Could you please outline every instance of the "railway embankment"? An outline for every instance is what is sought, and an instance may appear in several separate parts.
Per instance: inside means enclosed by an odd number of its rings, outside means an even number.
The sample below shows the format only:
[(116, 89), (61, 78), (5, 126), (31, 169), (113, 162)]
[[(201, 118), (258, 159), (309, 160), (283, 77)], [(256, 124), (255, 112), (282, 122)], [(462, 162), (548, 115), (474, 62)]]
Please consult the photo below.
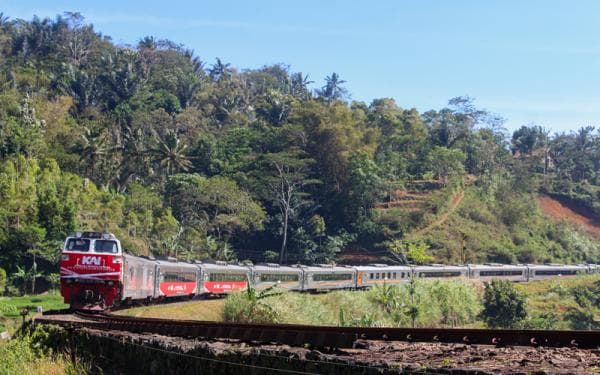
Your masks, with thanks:
[[(470, 345), (462, 343), (433, 343), (369, 340), (360, 340), (355, 347), (325, 350), (306, 345), (298, 347), (279, 344), (266, 344), (251, 340), (223, 339), (207, 340), (165, 336), (157, 334), (85, 327), (65, 324), (61, 326), (44, 324), (46, 344), (100, 367), (104, 373), (136, 374), (140, 373), (157, 374), (175, 373), (180, 374), (406, 374), (588, 374), (600, 371), (600, 349), (582, 349), (574, 347), (499, 347), (488, 345)], [(72, 317), (75, 324), (80, 317)], [(66, 316), (55, 317), (64, 321)]]

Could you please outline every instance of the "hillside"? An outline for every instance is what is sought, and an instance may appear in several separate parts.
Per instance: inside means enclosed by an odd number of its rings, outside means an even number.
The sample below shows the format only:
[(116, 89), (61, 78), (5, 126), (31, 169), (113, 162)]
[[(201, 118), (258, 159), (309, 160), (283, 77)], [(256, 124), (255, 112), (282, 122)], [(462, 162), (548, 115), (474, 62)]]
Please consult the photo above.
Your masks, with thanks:
[(96, 30), (77, 12), (51, 19), (16, 20), (0, 14), (0, 289), (16, 294), (57, 283), (57, 250), (66, 235), (76, 230), (107, 230), (115, 233), (130, 253), (176, 256), (181, 259), (242, 260), (308, 264), (396, 259), (390, 249), (400, 252), (419, 245), (438, 262), (517, 261), (600, 262), (597, 240), (565, 223), (546, 220), (535, 201), (540, 191), (569, 200), (595, 213), (600, 213), (600, 131), (590, 126), (568, 134), (553, 134), (536, 125), (524, 126), (509, 134), (503, 130), (501, 116), (478, 107), (471, 97), (453, 97), (445, 107), (422, 112), (402, 106), (388, 97), (367, 102), (351, 101), (346, 81), (334, 71), (313, 88), (307, 74), (280, 63), (247, 70), (173, 42), (143, 35), (136, 46), (120, 46)]
[(582, 229), (584, 231), (595, 237), (596, 239), (600, 239), (600, 224), (596, 218), (588, 212), (581, 213), (569, 207), (569, 205), (551, 197), (547, 196), (540, 196), (538, 199), (538, 203), (543, 213), (555, 221), (559, 222), (564, 221)]

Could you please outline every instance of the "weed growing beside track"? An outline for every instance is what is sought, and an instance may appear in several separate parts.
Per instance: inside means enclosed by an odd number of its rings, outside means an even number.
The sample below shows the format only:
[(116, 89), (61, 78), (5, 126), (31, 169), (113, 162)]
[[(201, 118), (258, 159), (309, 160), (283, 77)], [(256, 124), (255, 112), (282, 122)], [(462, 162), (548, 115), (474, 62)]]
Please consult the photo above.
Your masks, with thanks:
[(41, 327), (37, 327), (34, 329), (27, 329), (23, 331), (11, 340), (4, 342), (0, 342), (0, 375), (29, 374), (85, 374), (89, 372), (89, 366), (78, 359), (65, 353), (56, 353), (47, 342), (49, 333)]

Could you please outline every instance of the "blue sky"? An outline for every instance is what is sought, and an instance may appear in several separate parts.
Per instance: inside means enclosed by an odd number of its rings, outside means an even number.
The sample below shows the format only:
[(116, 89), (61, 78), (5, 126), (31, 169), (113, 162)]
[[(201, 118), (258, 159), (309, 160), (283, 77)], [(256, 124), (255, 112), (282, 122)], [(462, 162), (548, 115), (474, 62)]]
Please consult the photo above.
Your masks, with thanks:
[(142, 36), (151, 35), (182, 43), (210, 64), (217, 57), (239, 68), (256, 68), (265, 64), (286, 63), (295, 71), (301, 71), (321, 85), (324, 77), (335, 70), (346, 82), (353, 99), (370, 102), (373, 98), (392, 97), (404, 108), (415, 107), (421, 111), (442, 108), (451, 97), (468, 95), (476, 99), (476, 104), (506, 118), (509, 131), (532, 122), (557, 131), (568, 131), (589, 125), (600, 125), (600, 1), (536, 1), (532, 0), (464, 1), (421, 0), (407, 1), (325, 1), (200, 1), (126, 1), (104, 0), (100, 2), (55, 0), (15, 1), (0, 0), (0, 10), (10, 17), (30, 19), (33, 15), (53, 17), (66, 11), (79, 11), (101, 32), (120, 44), (135, 44)]

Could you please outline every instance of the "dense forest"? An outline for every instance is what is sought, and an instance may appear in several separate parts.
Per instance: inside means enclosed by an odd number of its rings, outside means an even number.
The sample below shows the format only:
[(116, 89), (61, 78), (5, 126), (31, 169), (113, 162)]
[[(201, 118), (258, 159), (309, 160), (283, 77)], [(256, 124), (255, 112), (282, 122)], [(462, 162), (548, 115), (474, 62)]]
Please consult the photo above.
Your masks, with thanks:
[[(15, 290), (42, 276), (55, 283), (58, 251), (65, 236), (75, 230), (108, 230), (120, 237), (127, 251), (137, 254), (171, 255), (183, 258), (318, 263), (334, 261), (340, 251), (350, 248), (397, 255), (400, 261), (406, 253), (414, 261), (431, 258), (441, 262), (520, 261), (600, 262), (600, 247), (594, 239), (564, 223), (553, 223), (541, 215), (534, 198), (543, 193), (560, 199), (600, 218), (600, 130), (587, 125), (574, 132), (554, 133), (540, 125), (528, 124), (509, 135), (500, 116), (477, 107), (470, 97), (451, 98), (446, 108), (424, 112), (405, 108), (386, 97), (368, 103), (352, 101), (345, 81), (334, 72), (319, 83), (281, 63), (242, 71), (217, 58), (206, 57), (172, 41), (143, 36), (135, 46), (116, 45), (73, 12), (51, 19), (19, 20), (0, 14), (0, 267), (6, 270)], [(445, 209), (460, 192), (462, 203), (448, 220), (430, 231), (418, 231)], [(425, 197), (417, 209), (393, 204), (410, 195)]]

